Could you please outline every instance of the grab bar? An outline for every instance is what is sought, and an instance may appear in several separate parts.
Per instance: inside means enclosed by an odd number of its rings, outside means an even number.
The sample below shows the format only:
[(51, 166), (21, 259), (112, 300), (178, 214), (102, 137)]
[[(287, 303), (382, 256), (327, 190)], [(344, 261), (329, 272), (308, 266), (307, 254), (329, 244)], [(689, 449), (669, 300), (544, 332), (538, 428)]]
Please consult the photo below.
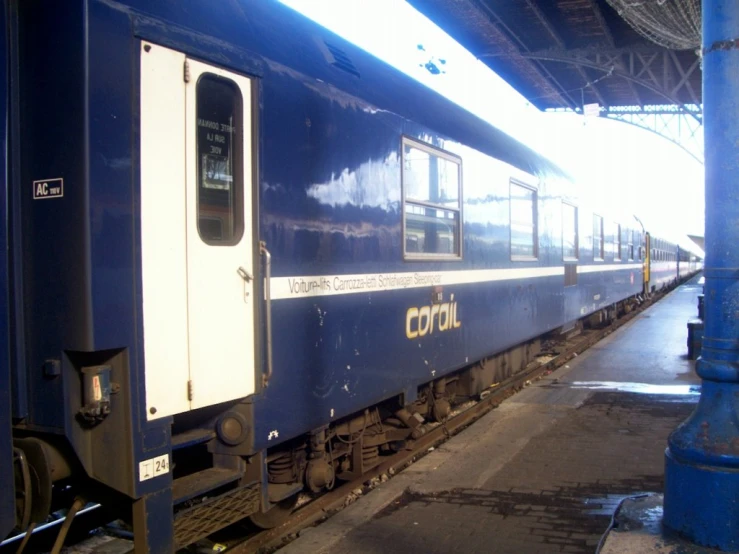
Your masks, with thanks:
[(262, 386), (266, 387), (273, 374), (272, 343), (272, 332), (271, 291), (270, 285), (271, 281), (271, 255), (267, 248), (265, 241), (260, 241), (260, 253), (264, 256), (265, 262), (264, 291), (265, 301), (266, 351), (266, 372), (263, 373), (263, 377)]

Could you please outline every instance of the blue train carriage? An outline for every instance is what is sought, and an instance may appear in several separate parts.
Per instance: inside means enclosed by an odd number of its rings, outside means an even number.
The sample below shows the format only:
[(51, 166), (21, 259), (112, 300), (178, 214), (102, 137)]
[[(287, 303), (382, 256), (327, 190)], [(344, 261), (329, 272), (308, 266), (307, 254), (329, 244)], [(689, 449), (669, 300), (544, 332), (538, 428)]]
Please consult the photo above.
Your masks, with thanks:
[(651, 235), (649, 243), (650, 251), (649, 292), (655, 292), (674, 285), (678, 277), (678, 249), (676, 244), (669, 240)]
[(665, 233), (658, 235), (648, 233), (649, 268), (647, 275), (647, 291), (651, 293), (671, 287), (695, 274), (702, 269), (702, 253), (696, 246), (689, 244), (689, 240), (686, 236), (679, 241), (672, 238), (661, 238), (670, 235)]
[(12, 3), (13, 126), (11, 185), (11, 305), (14, 441), (22, 457), (16, 468), (35, 522), (55, 508), (54, 483), (62, 480), (85, 499), (101, 502), (133, 525), (137, 551), (167, 552), (247, 516), (264, 527), (276, 524), (302, 490), (319, 491), (377, 465), (382, 455), (423, 434), (426, 421), (444, 421), (454, 399), (472, 398), (533, 359), (538, 347), (527, 340), (589, 316), (601, 321), (630, 306), (643, 287), (639, 256), (645, 238), (629, 224), (579, 204), (566, 174), (528, 148), (289, 9), (273, 2), (144, 2), (26, 0)]
[(686, 237), (677, 245), (678, 253), (678, 276), (679, 280), (686, 280), (698, 272), (702, 269), (702, 258), (705, 254), (691, 241)]
[[(8, 257), (8, 242), (7, 225), (1, 225), (0, 230), (0, 281), (0, 540), (9, 534), (16, 525), (15, 496), (13, 473), (13, 451), (11, 413), (10, 356), (10, 331)], [(0, 207), (0, 220), (7, 221), (8, 208), (7, 201), (7, 188), (8, 166), (7, 151), (8, 109), (8, 49), (7, 2), (3, 0), (0, 4), (0, 29), (3, 33), (0, 37), (0, 74), (2, 78), (0, 89), (1, 128), (0, 143)]]
[[(620, 314), (630, 311), (636, 304), (642, 301), (645, 287), (644, 277), (646, 258), (646, 235), (634, 216), (616, 211), (609, 212), (608, 208), (602, 205), (575, 207), (564, 201), (562, 230), (563, 258), (565, 269), (565, 320), (570, 325), (579, 318), (581, 322), (597, 325), (611, 321)], [(578, 226), (573, 234), (572, 220), (573, 212), (578, 221)], [(572, 264), (576, 265), (577, 272), (570, 273)], [(585, 246), (578, 246), (582, 240)]]

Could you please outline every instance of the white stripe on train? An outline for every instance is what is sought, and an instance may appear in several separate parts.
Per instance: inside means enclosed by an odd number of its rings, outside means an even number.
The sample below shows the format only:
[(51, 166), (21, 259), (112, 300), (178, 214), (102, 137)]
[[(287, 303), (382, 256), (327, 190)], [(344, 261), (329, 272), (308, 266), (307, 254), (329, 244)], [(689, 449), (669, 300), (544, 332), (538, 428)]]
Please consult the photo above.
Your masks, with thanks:
[[(445, 286), (558, 276), (564, 276), (564, 266), (542, 267), (466, 270), (453, 270), (430, 272), (371, 273), (367, 274), (272, 277), (271, 282), (271, 299), (276, 300), (378, 292), (436, 286)], [(642, 270), (642, 263), (631, 264), (585, 265), (577, 267), (578, 274), (588, 273)]]

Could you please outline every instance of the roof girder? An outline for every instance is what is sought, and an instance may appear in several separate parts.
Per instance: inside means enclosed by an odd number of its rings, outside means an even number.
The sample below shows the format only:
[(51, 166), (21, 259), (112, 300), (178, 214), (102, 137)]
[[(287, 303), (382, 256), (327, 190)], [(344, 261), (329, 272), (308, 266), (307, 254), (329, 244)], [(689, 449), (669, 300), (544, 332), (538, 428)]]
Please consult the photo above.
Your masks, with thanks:
[[(516, 56), (520, 59), (530, 63), (532, 62), (522, 55), (522, 50), (527, 50), (525, 43), (516, 33), (512, 31), (498, 15), (487, 3), (476, 0), (472, 0), (480, 12), (485, 13), (490, 20), (491, 31), (495, 31), (496, 35), (499, 40), (498, 44), (506, 44), (510, 53), (509, 58), (512, 59)], [(579, 101), (572, 97), (569, 91), (551, 73), (542, 63), (530, 64), (530, 69), (534, 71), (540, 81), (540, 86), (552, 89), (551, 84), (556, 86), (553, 90), (562, 101), (571, 109), (575, 109), (579, 105)], [(501, 33), (501, 29), (505, 31)]]
[[(526, 4), (536, 17), (560, 49), (565, 49), (566, 47), (565, 41), (562, 39), (546, 16), (536, 4), (533, 0), (525, 0)], [(577, 65), (576, 68), (584, 83), (584, 88), (591, 84), (591, 80), (581, 65)], [(596, 86), (592, 85), (592, 89), (600, 104), (604, 106), (608, 104)]]
[[(598, 22), (606, 38), (607, 43), (610, 48), (615, 49), (615, 40), (610, 28), (602, 11), (595, 0), (587, 0), (592, 9), (594, 16)], [(628, 86), (636, 101), (635, 103), (640, 106), (644, 105), (641, 97), (633, 82), (627, 79)], [(621, 58), (622, 68), (625, 61)]]
[[(668, 102), (684, 107), (686, 103), (679, 99), (679, 93), (684, 89), (694, 104), (700, 105), (700, 101), (693, 88), (690, 79), (700, 66), (698, 59), (686, 68), (675, 53), (667, 49), (649, 50), (624, 48), (618, 49), (588, 49), (563, 50), (555, 49), (532, 52), (518, 53), (523, 57), (533, 60), (564, 63), (587, 67), (609, 73), (641, 86), (663, 97)], [(684, 111), (699, 120), (700, 112), (685, 109)], [(662, 61), (662, 72), (657, 72), (656, 61)], [(673, 85), (674, 75), (680, 75), (676, 85)], [(625, 58), (627, 63), (620, 62)]]

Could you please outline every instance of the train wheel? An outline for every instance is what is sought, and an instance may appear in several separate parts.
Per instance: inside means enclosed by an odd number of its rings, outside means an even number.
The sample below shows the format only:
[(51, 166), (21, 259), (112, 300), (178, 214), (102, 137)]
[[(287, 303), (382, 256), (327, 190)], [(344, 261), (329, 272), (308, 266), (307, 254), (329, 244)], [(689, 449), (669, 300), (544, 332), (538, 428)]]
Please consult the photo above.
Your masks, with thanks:
[(248, 517), (254, 525), (263, 529), (271, 529), (280, 525), (288, 519), (297, 503), (298, 495), (296, 494), (283, 500), (275, 505), (265, 513), (260, 511)]

